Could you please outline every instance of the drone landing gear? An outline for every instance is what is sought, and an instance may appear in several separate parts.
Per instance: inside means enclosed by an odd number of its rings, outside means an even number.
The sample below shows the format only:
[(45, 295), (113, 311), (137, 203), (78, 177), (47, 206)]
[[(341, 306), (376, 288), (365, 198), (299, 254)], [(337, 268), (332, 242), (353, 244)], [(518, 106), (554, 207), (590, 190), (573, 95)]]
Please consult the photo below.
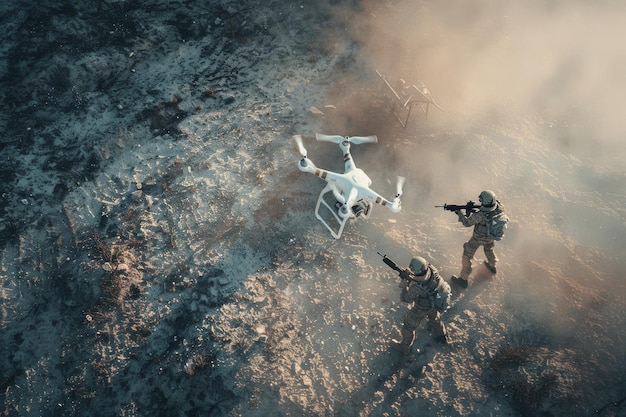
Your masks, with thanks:
[(315, 212), (317, 219), (321, 221), (330, 232), (335, 239), (339, 239), (348, 220), (349, 219), (359, 217), (367, 218), (371, 212), (372, 204), (366, 201), (360, 201), (355, 204), (349, 209), (344, 205), (336, 201), (331, 186), (326, 186), (320, 193), (316, 206)]

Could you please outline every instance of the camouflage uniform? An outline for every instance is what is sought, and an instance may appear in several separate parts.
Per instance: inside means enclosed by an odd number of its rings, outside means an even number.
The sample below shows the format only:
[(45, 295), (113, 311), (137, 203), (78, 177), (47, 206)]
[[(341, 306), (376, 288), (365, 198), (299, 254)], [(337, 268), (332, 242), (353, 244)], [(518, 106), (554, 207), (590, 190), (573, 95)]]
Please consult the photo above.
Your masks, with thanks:
[(437, 301), (438, 296), (449, 294), (449, 286), (440, 276), (436, 269), (429, 265), (427, 275), (424, 282), (404, 281), (399, 285), (403, 288), (401, 295), (402, 302), (414, 304), (406, 315), (401, 329), (402, 341), (392, 341), (391, 346), (408, 355), (415, 338), (415, 333), (421, 322), (425, 318), (432, 324), (433, 330), (438, 341), (445, 343), (448, 341), (446, 328), (441, 318), (441, 314), (447, 309), (447, 301), (442, 305)]
[(489, 216), (502, 211), (498, 202), (496, 202), (496, 209), (487, 210), (483, 207), (480, 208), (480, 211), (472, 213), (467, 217), (459, 211), (456, 212), (461, 223), (466, 227), (474, 226), (473, 236), (463, 245), (462, 266), (460, 274), (460, 278), (467, 281), (472, 271), (472, 259), (480, 246), (483, 246), (484, 252), (487, 259), (487, 266), (494, 274), (496, 270), (497, 258), (494, 251), (494, 239), (489, 236), (487, 225), (487, 220)]

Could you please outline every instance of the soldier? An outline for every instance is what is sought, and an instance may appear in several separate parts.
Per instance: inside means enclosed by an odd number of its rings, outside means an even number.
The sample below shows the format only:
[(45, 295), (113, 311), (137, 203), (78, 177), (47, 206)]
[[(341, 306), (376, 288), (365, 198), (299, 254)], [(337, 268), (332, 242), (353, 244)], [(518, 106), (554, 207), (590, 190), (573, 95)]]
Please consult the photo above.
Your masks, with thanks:
[(431, 323), (438, 342), (445, 344), (449, 342), (447, 331), (440, 315), (448, 309), (451, 295), (450, 286), (440, 276), (437, 270), (422, 257), (416, 257), (411, 260), (409, 270), (403, 270), (400, 274), (402, 281), (399, 286), (402, 290), (401, 300), (406, 303), (413, 303), (412, 307), (406, 315), (401, 331), (402, 340), (392, 340), (390, 344), (392, 348), (396, 349), (404, 354), (409, 354), (415, 338), (415, 332), (424, 317)]
[(484, 264), (493, 274), (497, 273), (496, 265), (498, 260), (494, 251), (494, 246), (495, 240), (501, 240), (509, 218), (503, 214), (503, 208), (493, 191), (487, 190), (481, 192), (479, 196), (480, 206), (479, 211), (466, 213), (468, 215), (463, 215), (460, 209), (455, 211), (458, 217), (458, 221), (466, 227), (474, 226), (472, 237), (463, 246), (462, 265), (460, 276), (452, 275), (451, 282), (464, 289), (468, 287), (468, 280), (472, 270), (472, 258), (479, 247), (483, 246), (484, 252), (487, 259)]

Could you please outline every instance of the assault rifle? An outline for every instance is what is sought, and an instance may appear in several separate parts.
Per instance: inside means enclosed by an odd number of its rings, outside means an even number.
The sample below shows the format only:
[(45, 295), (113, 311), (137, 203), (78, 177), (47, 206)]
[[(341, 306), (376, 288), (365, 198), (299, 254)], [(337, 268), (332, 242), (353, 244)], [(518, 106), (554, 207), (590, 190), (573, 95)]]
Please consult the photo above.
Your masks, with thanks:
[(406, 280), (418, 282), (422, 282), (416, 279), (415, 278), (415, 274), (407, 268), (400, 268), (395, 262), (385, 255), (384, 255), (379, 252), (376, 252), (383, 258), (383, 262), (389, 266), (392, 269), (398, 272), (402, 280)]
[(474, 212), (474, 209), (478, 209), (482, 206), (480, 204), (476, 204), (472, 201), (470, 200), (464, 205), (444, 204), (443, 206), (439, 205), (434, 207), (440, 208), (441, 207), (445, 210), (456, 212), (458, 210), (465, 210), (465, 214), (467, 218), (470, 214)]
[(384, 255), (379, 252), (376, 252), (383, 258), (383, 262), (389, 266), (392, 269), (398, 272), (402, 280), (398, 287), (402, 288), (406, 288), (404, 281), (411, 281), (416, 284), (412, 284), (417, 287), (422, 294), (431, 299), (431, 295), (423, 286), (423, 281), (417, 279), (414, 273), (407, 268), (402, 268), (398, 267), (396, 263), (385, 255)]

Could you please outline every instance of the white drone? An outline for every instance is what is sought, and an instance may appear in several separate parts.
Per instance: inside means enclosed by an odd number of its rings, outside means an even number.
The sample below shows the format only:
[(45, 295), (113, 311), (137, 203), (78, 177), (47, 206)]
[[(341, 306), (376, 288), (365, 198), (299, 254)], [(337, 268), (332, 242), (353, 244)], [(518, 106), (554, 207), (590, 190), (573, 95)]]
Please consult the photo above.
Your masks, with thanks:
[[(307, 158), (307, 152), (303, 145), (302, 136), (294, 135), (301, 157), (298, 167), (301, 171), (313, 174), (328, 182), (326, 186), (320, 193), (315, 210), (316, 217), (325, 225), (335, 239), (339, 239), (348, 219), (359, 217), (367, 218), (370, 214), (373, 203), (385, 206), (394, 212), (399, 212), (401, 208), (401, 202), (402, 188), (405, 181), (404, 177), (398, 177), (396, 197), (391, 202), (369, 188), (372, 182), (362, 169), (356, 167), (350, 153), (350, 144), (374, 143), (378, 141), (376, 136), (353, 136), (325, 135), (316, 133), (316, 140), (337, 143), (343, 154), (344, 166), (344, 173), (337, 173), (317, 168), (313, 162)], [(328, 209), (337, 222), (337, 226), (333, 228), (320, 213), (320, 208)], [(332, 192), (335, 202), (327, 200), (326, 195)]]

